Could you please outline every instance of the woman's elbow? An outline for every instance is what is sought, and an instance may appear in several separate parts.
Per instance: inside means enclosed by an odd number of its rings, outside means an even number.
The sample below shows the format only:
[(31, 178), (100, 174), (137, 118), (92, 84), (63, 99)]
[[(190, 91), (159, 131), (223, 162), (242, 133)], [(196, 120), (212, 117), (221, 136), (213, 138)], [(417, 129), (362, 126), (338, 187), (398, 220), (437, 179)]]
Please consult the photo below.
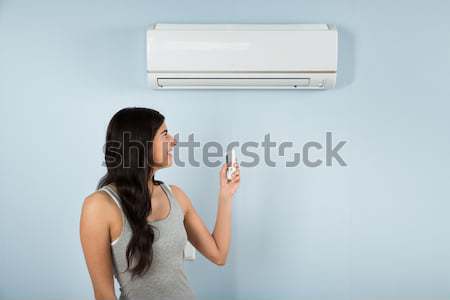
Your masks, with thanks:
[(214, 261), (214, 263), (218, 266), (225, 266), (226, 262), (226, 257), (222, 258), (219, 258)]
[(95, 300), (117, 300), (117, 298), (114, 292), (115, 291), (102, 291), (94, 290)]

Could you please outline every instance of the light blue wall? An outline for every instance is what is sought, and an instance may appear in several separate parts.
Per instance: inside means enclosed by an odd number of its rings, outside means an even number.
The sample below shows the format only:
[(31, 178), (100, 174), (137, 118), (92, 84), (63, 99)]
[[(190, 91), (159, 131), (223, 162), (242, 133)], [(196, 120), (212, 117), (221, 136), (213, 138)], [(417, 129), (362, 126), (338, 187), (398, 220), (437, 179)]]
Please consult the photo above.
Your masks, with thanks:
[[(280, 159), (277, 169), (265, 166), (243, 169), (241, 187), (234, 201), (232, 245), (227, 266), (219, 268), (200, 256), (195, 262), (185, 263), (189, 279), (201, 299), (450, 299), (449, 180), (450, 18), (450, 3), (446, 1), (282, 1), (20, 1), (0, 1), (0, 121), (1, 154), (0, 299), (87, 299), (93, 296), (78, 237), (79, 212), (83, 198), (93, 190), (104, 169), (101, 165), (103, 143), (106, 125), (113, 113), (125, 106), (143, 106), (155, 108), (164, 113), (170, 130), (186, 136), (194, 132), (200, 142), (261, 141), (267, 132), (277, 142), (290, 140), (298, 147), (310, 140), (324, 141), (326, 132), (331, 131), (336, 140), (348, 140), (342, 151), (348, 167), (284, 168)], [(145, 30), (154, 22), (270, 23), (285, 22), (337, 24), (340, 33), (339, 76), (337, 89), (321, 92), (289, 91), (152, 91), (145, 80)], [(184, 188), (211, 231), (215, 221), (218, 168), (174, 168), (161, 172), (160, 178)], [(231, 113), (234, 120), (226, 131)]]

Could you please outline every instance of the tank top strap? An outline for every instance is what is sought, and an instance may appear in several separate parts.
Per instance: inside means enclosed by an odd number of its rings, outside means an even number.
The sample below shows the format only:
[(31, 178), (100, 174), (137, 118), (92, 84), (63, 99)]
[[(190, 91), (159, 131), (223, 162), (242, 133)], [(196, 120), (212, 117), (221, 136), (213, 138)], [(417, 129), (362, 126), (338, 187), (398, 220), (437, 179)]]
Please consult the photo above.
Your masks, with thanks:
[(121, 212), (122, 218), (124, 222), (124, 224), (127, 220), (122, 208), (121, 201), (119, 195), (108, 185), (106, 185), (99, 189), (99, 191), (103, 191), (107, 193), (113, 200), (119, 208)]
[(109, 195), (121, 210), (122, 210), (122, 208), (120, 198), (118, 195), (110, 186), (106, 185), (99, 189), (99, 190), (104, 191)]
[(172, 190), (169, 185), (164, 182), (160, 182), (162, 183), (161, 185), (164, 189), (165, 191), (170, 193), (171, 194), (172, 194)]
[(172, 190), (169, 185), (164, 182), (162, 182), (161, 186), (165, 192), (168, 196), (170, 202), (172, 206), (176, 208), (182, 216), (184, 216), (183, 211), (180, 205), (173, 194)]

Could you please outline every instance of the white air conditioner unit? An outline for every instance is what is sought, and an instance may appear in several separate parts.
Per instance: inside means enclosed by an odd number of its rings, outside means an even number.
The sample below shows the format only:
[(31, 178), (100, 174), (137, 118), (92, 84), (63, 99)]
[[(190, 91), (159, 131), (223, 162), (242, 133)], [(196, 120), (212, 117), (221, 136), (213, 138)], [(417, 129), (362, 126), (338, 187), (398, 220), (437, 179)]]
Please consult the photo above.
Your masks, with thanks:
[(193, 88), (222, 89), (238, 88), (251, 89), (329, 89), (335, 86), (336, 78), (338, 37), (336, 27), (325, 24), (157, 24), (147, 31), (147, 73), (150, 84), (157, 89)]

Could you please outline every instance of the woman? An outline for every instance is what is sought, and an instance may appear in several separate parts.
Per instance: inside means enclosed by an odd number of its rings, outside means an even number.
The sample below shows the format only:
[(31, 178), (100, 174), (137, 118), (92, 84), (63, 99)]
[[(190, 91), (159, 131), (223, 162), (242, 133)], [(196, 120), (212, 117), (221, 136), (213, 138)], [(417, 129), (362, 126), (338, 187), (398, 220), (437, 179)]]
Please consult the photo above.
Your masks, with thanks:
[(230, 183), (226, 177), (226, 163), (222, 167), (220, 174), (220, 190), (218, 198), (218, 211), (214, 230), (211, 235), (194, 208), (188, 196), (176, 185), (169, 186), (163, 182), (154, 179), (156, 171), (172, 165), (171, 151), (177, 142), (168, 132), (163, 115), (154, 110), (145, 108), (125, 108), (115, 114), (108, 125), (106, 138), (105, 155), (107, 174), (100, 180), (97, 191), (87, 197), (83, 204), (80, 223), (80, 237), (96, 300), (107, 300), (116, 299), (113, 279), (114, 275), (120, 284), (121, 300), (162, 299), (196, 299), (195, 294), (190, 287), (183, 268), (183, 251), (188, 239), (198, 251), (215, 264), (223, 267), (227, 258), (231, 236), (231, 220), (232, 198), (240, 183), (239, 165)]

